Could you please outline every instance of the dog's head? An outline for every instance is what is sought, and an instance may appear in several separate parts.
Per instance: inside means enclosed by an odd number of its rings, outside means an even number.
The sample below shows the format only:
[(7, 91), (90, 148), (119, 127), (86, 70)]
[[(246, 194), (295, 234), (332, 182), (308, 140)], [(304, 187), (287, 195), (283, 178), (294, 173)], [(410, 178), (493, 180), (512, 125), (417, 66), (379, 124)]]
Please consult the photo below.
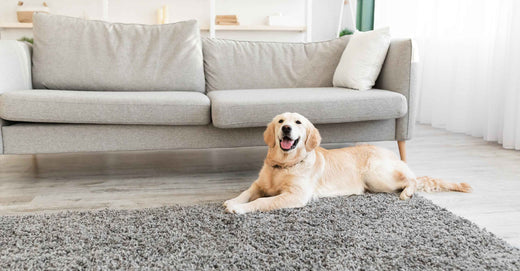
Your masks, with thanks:
[(310, 152), (320, 145), (321, 139), (319, 132), (309, 120), (303, 116), (297, 113), (283, 113), (273, 118), (273, 119), (268, 125), (264, 133), (264, 142), (270, 147), (284, 153), (290, 153), (296, 151), (301, 152), (303, 151)]

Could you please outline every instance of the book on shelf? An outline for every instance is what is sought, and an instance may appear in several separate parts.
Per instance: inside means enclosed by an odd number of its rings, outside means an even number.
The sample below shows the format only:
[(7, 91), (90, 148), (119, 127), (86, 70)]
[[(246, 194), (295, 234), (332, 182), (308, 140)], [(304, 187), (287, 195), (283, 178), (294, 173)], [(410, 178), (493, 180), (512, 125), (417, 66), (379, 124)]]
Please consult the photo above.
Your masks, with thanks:
[(237, 20), (237, 15), (216, 15), (216, 18), (219, 19), (224, 19)]
[(215, 19), (215, 23), (219, 25), (239, 25), (238, 19), (236, 15), (217, 15)]
[(237, 22), (225, 22), (217, 21), (216, 24), (219, 25), (241, 25)]

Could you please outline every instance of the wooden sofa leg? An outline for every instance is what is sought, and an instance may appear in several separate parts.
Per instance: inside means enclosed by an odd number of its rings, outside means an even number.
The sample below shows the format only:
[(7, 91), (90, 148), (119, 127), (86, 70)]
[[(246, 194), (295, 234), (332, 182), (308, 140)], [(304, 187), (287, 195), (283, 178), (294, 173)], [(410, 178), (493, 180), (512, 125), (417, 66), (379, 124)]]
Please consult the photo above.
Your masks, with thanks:
[(402, 161), (406, 162), (406, 148), (405, 141), (397, 141), (400, 157)]

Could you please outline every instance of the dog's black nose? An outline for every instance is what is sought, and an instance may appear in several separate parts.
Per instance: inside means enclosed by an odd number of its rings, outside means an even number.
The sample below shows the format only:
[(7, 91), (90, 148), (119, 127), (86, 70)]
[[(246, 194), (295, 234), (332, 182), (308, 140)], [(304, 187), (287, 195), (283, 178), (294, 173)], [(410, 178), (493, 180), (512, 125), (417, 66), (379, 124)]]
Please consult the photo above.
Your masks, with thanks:
[(282, 132), (285, 134), (287, 134), (291, 132), (292, 128), (288, 125), (284, 125), (283, 127), (282, 125)]

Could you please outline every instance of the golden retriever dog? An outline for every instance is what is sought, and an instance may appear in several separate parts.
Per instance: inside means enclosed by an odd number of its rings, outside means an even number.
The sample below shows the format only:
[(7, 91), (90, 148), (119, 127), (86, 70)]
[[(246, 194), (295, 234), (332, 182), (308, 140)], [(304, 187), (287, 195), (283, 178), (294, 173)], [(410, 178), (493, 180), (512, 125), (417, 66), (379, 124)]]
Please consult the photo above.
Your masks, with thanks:
[(240, 214), (258, 211), (268, 211), (283, 208), (292, 208), (303, 207), (310, 201), (317, 198), (350, 195), (358, 195), (368, 192), (400, 192), (400, 199), (405, 200), (413, 196), (416, 191), (453, 191), (468, 192), (472, 189), (467, 183), (449, 183), (442, 180), (428, 177), (416, 177), (405, 162), (401, 161), (396, 154), (386, 149), (369, 145), (365, 145), (329, 150), (319, 147), (321, 140), (320, 133), (308, 119), (298, 113), (284, 113), (275, 117), (268, 125), (264, 133), (264, 139), (269, 148), (268, 153), (258, 177), (248, 189), (235, 198), (228, 200), (223, 204), (228, 212)]

